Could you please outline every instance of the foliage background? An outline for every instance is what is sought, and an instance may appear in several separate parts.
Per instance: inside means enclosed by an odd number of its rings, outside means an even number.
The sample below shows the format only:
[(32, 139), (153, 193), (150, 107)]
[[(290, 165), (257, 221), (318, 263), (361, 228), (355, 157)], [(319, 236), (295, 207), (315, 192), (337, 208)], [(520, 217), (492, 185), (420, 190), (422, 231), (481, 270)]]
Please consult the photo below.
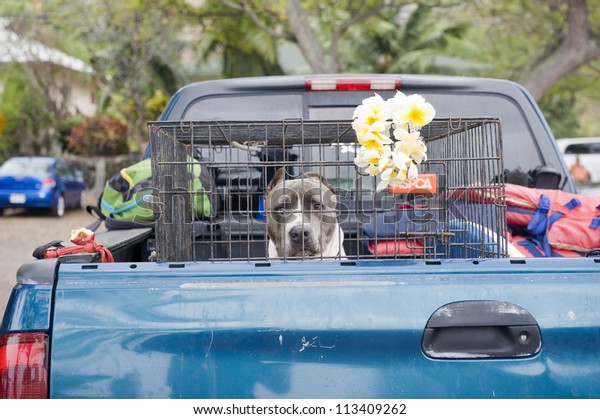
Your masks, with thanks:
[[(11, 19), (11, 26), (23, 36), (42, 41), (81, 59), (91, 66), (97, 91), (98, 116), (109, 117), (127, 125), (126, 140), (129, 151), (136, 151), (144, 147), (145, 121), (157, 118), (171, 95), (181, 86), (192, 81), (216, 78), (294, 73), (347, 72), (452, 74), (507, 78), (535, 88), (548, 80), (549, 71), (539, 73), (548, 59), (562, 52), (581, 52), (559, 78), (551, 79), (537, 99), (557, 138), (600, 135), (600, 0), (415, 0), (275, 0), (268, 2), (253, 0), (4, 0), (0, 6), (0, 15)], [(80, 115), (68, 115), (48, 101), (48, 83), (39, 67), (35, 73), (28, 64), (0, 63), (0, 109), (5, 119), (5, 129), (0, 138), (0, 161), (17, 152), (53, 154), (65, 152), (69, 130), (82, 121)], [(584, 12), (585, 24), (572, 25), (576, 10)]]

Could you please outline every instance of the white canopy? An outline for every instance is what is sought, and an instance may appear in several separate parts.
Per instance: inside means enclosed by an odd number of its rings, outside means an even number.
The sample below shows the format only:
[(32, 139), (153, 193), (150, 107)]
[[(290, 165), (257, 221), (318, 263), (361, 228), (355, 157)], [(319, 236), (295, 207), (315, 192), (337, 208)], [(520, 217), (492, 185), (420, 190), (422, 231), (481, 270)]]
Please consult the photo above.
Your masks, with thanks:
[(56, 49), (47, 46), (37, 41), (27, 40), (16, 33), (8, 29), (9, 19), (4, 18), (0, 18), (0, 62), (47, 62), (79, 72), (92, 73), (92, 68), (81, 60)]

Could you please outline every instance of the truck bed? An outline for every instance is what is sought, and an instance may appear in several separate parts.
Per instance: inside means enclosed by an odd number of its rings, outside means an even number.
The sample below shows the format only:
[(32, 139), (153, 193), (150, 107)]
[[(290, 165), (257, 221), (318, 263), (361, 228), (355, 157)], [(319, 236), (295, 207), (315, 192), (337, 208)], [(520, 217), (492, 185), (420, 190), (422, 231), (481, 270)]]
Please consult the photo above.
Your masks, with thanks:
[[(321, 262), (122, 264), (61, 264), (54, 300), (50, 365), (50, 397), (213, 398), (472, 398), (597, 397), (600, 386), (600, 372), (594, 361), (600, 356), (598, 301), (600, 297), (599, 259), (537, 259)], [(424, 334), (436, 311), (450, 303), (474, 304), (480, 300), (497, 303), (472, 307), (472, 314), (452, 323), (453, 314), (452, 305), (441, 312), (449, 333), (462, 338), (449, 347), (435, 341), (429, 355), (424, 353)], [(494, 352), (511, 345), (509, 340), (531, 332), (528, 324), (517, 325), (517, 332), (510, 332), (516, 305), (524, 310), (517, 316), (531, 322), (523, 313), (529, 313), (541, 329), (541, 344), (533, 356)], [(517, 342), (515, 351), (525, 342)]]

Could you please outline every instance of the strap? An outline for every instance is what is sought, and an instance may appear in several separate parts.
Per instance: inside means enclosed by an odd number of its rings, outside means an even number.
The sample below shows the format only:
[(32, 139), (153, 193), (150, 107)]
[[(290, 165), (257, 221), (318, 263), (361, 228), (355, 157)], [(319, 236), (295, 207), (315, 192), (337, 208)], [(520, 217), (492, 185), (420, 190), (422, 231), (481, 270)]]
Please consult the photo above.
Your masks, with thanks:
[(534, 236), (534, 238), (538, 240), (545, 256), (552, 256), (554, 252), (553, 252), (547, 236), (548, 231), (551, 225), (566, 215), (565, 213), (581, 206), (580, 200), (576, 198), (571, 199), (571, 200), (562, 206), (567, 210), (564, 212), (556, 211), (551, 214), (549, 214), (551, 203), (550, 199), (544, 194), (540, 194), (539, 206), (532, 219), (527, 227), (527, 231)]
[(566, 208), (570, 211), (571, 210), (582, 205), (580, 200), (576, 198), (572, 198), (570, 201), (563, 205)]
[(59, 249), (63, 248), (62, 242), (58, 240), (54, 240), (50, 242), (43, 245), (39, 246), (34, 250), (32, 255), (37, 259), (42, 259), (44, 258), (44, 254), (47, 250), (52, 248)]
[(95, 206), (90, 205), (86, 206), (86, 211), (93, 217), (97, 219), (86, 227), (88, 229), (95, 232), (106, 218), (99, 208), (99, 206)]
[(585, 257), (596, 257), (600, 256), (600, 249), (593, 249), (585, 253)]
[(91, 242), (81, 245), (72, 246), (59, 248), (49, 248), (43, 252), (43, 258), (46, 259), (57, 258), (64, 255), (78, 253), (99, 253), (101, 257), (101, 262), (115, 262), (112, 253), (106, 248), (102, 245), (95, 242), (96, 241), (91, 241)]
[(143, 190), (149, 189), (151, 190), (153, 185), (152, 178), (148, 178), (143, 180), (136, 184), (133, 184), (131, 188), (127, 190), (122, 193), (124, 201), (128, 201), (139, 192)]
[(541, 250), (539, 244), (535, 239), (529, 237), (524, 240), (517, 242), (518, 245), (525, 249), (534, 257), (542, 257), (546, 256)]

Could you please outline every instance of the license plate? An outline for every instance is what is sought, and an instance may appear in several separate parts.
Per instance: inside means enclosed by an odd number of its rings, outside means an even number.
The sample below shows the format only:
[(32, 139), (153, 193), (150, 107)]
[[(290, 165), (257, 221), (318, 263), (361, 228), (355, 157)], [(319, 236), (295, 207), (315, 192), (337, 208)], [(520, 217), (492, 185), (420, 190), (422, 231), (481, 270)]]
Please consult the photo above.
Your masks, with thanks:
[(12, 193), (14, 194), (10, 194), (9, 201), (12, 204), (24, 204), (26, 201), (26, 195), (24, 194)]

